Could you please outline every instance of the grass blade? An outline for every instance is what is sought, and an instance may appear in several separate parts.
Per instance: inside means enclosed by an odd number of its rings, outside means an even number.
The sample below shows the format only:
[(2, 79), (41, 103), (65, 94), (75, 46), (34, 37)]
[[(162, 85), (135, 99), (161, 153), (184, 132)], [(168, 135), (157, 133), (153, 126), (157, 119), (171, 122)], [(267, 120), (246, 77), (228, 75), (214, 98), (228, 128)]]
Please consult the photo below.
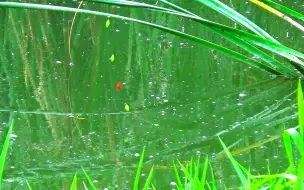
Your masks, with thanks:
[[(214, 173), (210, 162), (209, 161), (210, 172), (211, 170), (212, 183), (212, 189), (215, 190), (217, 189), (217, 185)], [(210, 189), (211, 189), (210, 185), (207, 183), (207, 184), (209, 188)]]
[(81, 167), (86, 177), (86, 178), (88, 181), (90, 185), (91, 189), (96, 190), (97, 190), (96, 186), (95, 185), (88, 174), (86, 172), (83, 167)]
[(208, 165), (209, 161), (208, 158), (208, 154), (205, 159), (204, 165), (203, 168), (203, 173), (202, 174), (200, 184), (201, 182), (201, 188), (204, 189), (205, 187), (206, 178), (208, 169)]
[(139, 188), (139, 182), (140, 178), (143, 165), (143, 161), (144, 157), (145, 147), (144, 147), (141, 154), (139, 162), (137, 171), (134, 182), (133, 189), (134, 190), (138, 190)]
[(77, 172), (76, 172), (73, 178), (73, 180), (70, 187), (70, 190), (77, 190)]
[(148, 190), (152, 180), (153, 173), (154, 167), (152, 167), (150, 171), (147, 179), (144, 187), (144, 190)]
[(253, 3), (274, 14), (279, 17), (288, 22), (294, 26), (302, 31), (304, 31), (304, 27), (302, 25), (295, 21), (291, 18), (282, 13), (275, 9), (265, 4), (264, 3), (257, 0), (249, 0)]
[(289, 8), (277, 3), (270, 0), (261, 0), (262, 2), (275, 8), (283, 12), (284, 13), (294, 17), (303, 21), (304, 21), (304, 15), (293, 10)]
[(303, 127), (304, 123), (304, 108), (303, 93), (300, 79), (298, 82), (297, 96), (298, 112), (298, 118), (300, 130), (300, 136), (301, 134), (303, 140), (304, 137), (304, 131), (303, 133), (304, 125)]
[(238, 175), (238, 176), (240, 179), (244, 189), (248, 189), (249, 188), (247, 182), (246, 176), (243, 173), (240, 167), (239, 166), (238, 162), (234, 159), (226, 146), (223, 142), (220, 137), (218, 137), (222, 146), (224, 149), (229, 159)]
[(26, 179), (27, 186), (29, 190), (33, 190), (32, 189), (28, 181)]
[(270, 40), (274, 42), (278, 42), (275, 39), (266, 32), (259, 27), (254, 23), (249, 20), (242, 15), (226, 5), (217, 0), (207, 0), (209, 1), (203, 0), (198, 0), (198, 1), (207, 6), (218, 12), (223, 15), (235, 21), (236, 21), (247, 28), (252, 31), (256, 34), (266, 39)]
[(10, 136), (12, 132), (14, 124), (14, 120), (12, 121), (6, 136), (1, 152), (0, 159), (0, 187), (2, 187), (2, 180), (4, 168), (5, 163), (6, 159), (6, 156), (9, 148), (10, 140)]
[(295, 128), (290, 128), (286, 130), (285, 130), (283, 135), (288, 135), (293, 141), (296, 146), (302, 157), (304, 157), (304, 144), (303, 140), (300, 135)]
[(299, 163), (298, 168), (297, 176), (297, 180), (296, 184), (295, 189), (303, 189), (304, 175), (304, 157), (302, 157)]
[(179, 175), (175, 162), (173, 160), (173, 167), (175, 175), (177, 182), (176, 187), (177, 185), (177, 188), (182, 190), (183, 188), (180, 176)]
[(292, 148), (292, 144), (290, 138), (290, 136), (286, 133), (284, 131), (283, 136), (283, 142), (285, 149), (286, 153), (289, 163), (289, 170), (292, 174), (294, 171), (294, 161)]

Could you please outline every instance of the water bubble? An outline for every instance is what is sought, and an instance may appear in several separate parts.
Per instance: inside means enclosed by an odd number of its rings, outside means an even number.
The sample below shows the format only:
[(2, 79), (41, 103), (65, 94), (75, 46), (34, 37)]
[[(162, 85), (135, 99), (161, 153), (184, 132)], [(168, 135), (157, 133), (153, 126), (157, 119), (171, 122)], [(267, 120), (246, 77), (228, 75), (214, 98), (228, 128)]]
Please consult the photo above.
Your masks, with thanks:
[(141, 155), (139, 153), (135, 153), (135, 157), (139, 157)]
[(245, 93), (241, 93), (240, 92), (239, 97), (243, 97), (247, 95)]
[(58, 60), (56, 62), (57, 64), (61, 64), (62, 62)]
[(172, 186), (175, 186), (176, 184), (176, 182), (170, 182), (171, 187)]

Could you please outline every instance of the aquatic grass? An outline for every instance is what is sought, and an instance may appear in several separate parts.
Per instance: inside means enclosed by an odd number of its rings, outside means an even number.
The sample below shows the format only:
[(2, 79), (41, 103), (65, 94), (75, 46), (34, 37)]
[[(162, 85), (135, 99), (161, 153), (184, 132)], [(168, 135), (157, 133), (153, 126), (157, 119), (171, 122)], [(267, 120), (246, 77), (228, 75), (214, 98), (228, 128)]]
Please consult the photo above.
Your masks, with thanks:
[(267, 5), (271, 6), (279, 10), (285, 14), (288, 15), (292, 16), (300, 20), (304, 21), (304, 15), (294, 10), (280, 4), (270, 0), (259, 0), (262, 2)]
[[(304, 59), (304, 55), (296, 51), (281, 45), (254, 35), (248, 33), (244, 33), (244, 31), (239, 31), (230, 27), (229, 27), (201, 19), (197, 17), (185, 14), (169, 11), (167, 12), (171, 14), (175, 14), (189, 18), (190, 18), (198, 22), (203, 23), (213, 29), (218, 30), (218, 32), (227, 33), (225, 36), (235, 43), (237, 43), (242, 47), (250, 51), (251, 52), (255, 52), (256, 55), (271, 64), (271, 66), (266, 65), (263, 63), (254, 60), (242, 54), (238, 53), (234, 51), (220, 46), (202, 39), (176, 30), (140, 20), (102, 12), (79, 9), (72, 8), (37, 4), (17, 3), (5, 2), (1, 2), (0, 6), (4, 7), (19, 8), (25, 8), (47, 10), (80, 13), (110, 17), (122, 19), (131, 21), (150, 26), (178, 36), (192, 41), (213, 49), (229, 56), (233, 58), (256, 67), (263, 69), (274, 74), (282, 74), (289, 75), (295, 77), (299, 75), (290, 68), (292, 64), (288, 66), (283, 63), (275, 62), (271, 57), (267, 55), (255, 48), (243, 42), (242, 40), (248, 40), (249, 42), (278, 54), (289, 59), (297, 64), (296, 68), (300, 69), (304, 64), (304, 63), (295, 57), (298, 56)], [(232, 36), (235, 35), (242, 39), (241, 40)]]
[(246, 189), (248, 189), (248, 185), (247, 181), (246, 176), (243, 172), (241, 168), (239, 167), (239, 163), (235, 160), (228, 149), (224, 143), (219, 136), (219, 140), (226, 154), (233, 166), (238, 175), (239, 178), (241, 182), (243, 187)]
[[(240, 30), (204, 19), (178, 6), (163, 0), (162, 2), (169, 6), (178, 11), (176, 12), (169, 10), (164, 11), (162, 7), (154, 6), (148, 4), (142, 5), (142, 3), (138, 3), (124, 0), (116, 0), (110, 4), (129, 6), (133, 7), (136, 3), (136, 7), (140, 7), (144, 8), (149, 7), (149, 9), (160, 11), (170, 14), (187, 18), (195, 21), (213, 30), (220, 35), (264, 61), (269, 64), (271, 64), (266, 67), (270, 67), (281, 73), (293, 76), (298, 76), (292, 68), (293, 66), (300, 70), (304, 65), (303, 61), (299, 60), (296, 56), (304, 58), (301, 53), (281, 45), (281, 44), (271, 37), (272, 40), (266, 39), (262, 36), (262, 37), (254, 35), (245, 31)], [(270, 56), (247, 42), (249, 42), (257, 46), (267, 49), (267, 50), (284, 57), (294, 62), (299, 65), (289, 64), (289, 65), (283, 62), (279, 62)], [(108, 0), (90, 0), (93, 2), (108, 3)], [(245, 18), (243, 18), (244, 22), (249, 23), (248, 25), (253, 25), (255, 24)], [(271, 36), (264, 31), (264, 36)], [(224, 6), (220, 9), (227, 9), (227, 6), (221, 5)], [(257, 26), (255, 26), (257, 30), (263, 30)], [(212, 2), (210, 1), (203, 1), (209, 4)]]
[[(145, 151), (145, 147), (144, 147), (141, 154), (139, 162), (137, 168), (137, 170), (133, 185), (133, 190), (138, 190), (140, 189), (139, 186), (141, 174), (143, 166), (144, 155)], [(144, 190), (148, 190), (151, 184), (153, 173), (154, 168), (152, 167), (150, 171), (147, 179), (144, 185)]]
[[(291, 24), (302, 31), (303, 33), (304, 31), (304, 27), (300, 24), (291, 18), (282, 13), (277, 10), (273, 8), (268, 5), (267, 5), (260, 1), (256, 0), (251, 0), (249, 1), (257, 5), (279, 17), (283, 19)], [(285, 10), (287, 11), (286, 8)]]
[[(255, 67), (260, 68), (269, 72), (273, 74), (279, 74), (281, 73), (271, 68), (264, 64), (242, 54), (237, 52), (221, 46), (202, 39), (182, 32), (169, 28), (159, 25), (144, 21), (127, 17), (101, 12), (81, 9), (76, 9), (74, 8), (57, 6), (47, 5), (36, 4), (22, 3), (0, 2), (0, 7), (15, 8), (32, 9), (43, 10), (58, 11), (65, 12), (80, 13), (94, 15), (110, 17), (126, 20), (142, 24), (156, 28), (163, 31), (180, 37), (200, 44), (215, 50), (235, 59), (248, 64)], [(295, 75), (291, 73), (292, 77)]]
[(77, 190), (77, 172), (76, 172), (73, 178), (73, 180), (70, 187), (70, 190)]
[(32, 189), (27, 179), (26, 182), (26, 183), (29, 190), (33, 190)]
[(14, 125), (14, 119), (13, 121), (12, 119), (11, 124), (7, 133), (6, 136), (5, 140), (2, 147), (0, 158), (0, 188), (1, 190), (2, 186), (3, 173), (6, 159), (6, 155), (7, 155), (10, 143), (10, 140), (11, 136), (10, 138)]
[(304, 127), (304, 107), (303, 92), (301, 84), (301, 80), (299, 80), (298, 83), (297, 96), (298, 112), (298, 119), (300, 130), (300, 135), (301, 135), (303, 139), (304, 137), (304, 131), (303, 133)]
[[(202, 171), (201, 172), (200, 162), (200, 158), (198, 158), (196, 162), (191, 159), (189, 163), (183, 164), (179, 161), (178, 162), (177, 160), (178, 164), (177, 166), (173, 160), (173, 166), (175, 177), (177, 182), (176, 184), (176, 188), (180, 190), (195, 189), (205, 189), (206, 184), (206, 180), (208, 168), (209, 160), (208, 161), (208, 156), (206, 156), (203, 167)], [(177, 168), (181, 168), (182, 174), (184, 174), (185, 178), (184, 183), (182, 183), (182, 180), (180, 176)]]
[[(87, 173), (83, 167), (81, 167), (83, 172), (84, 172), (86, 178), (89, 184), (91, 189), (96, 190), (97, 190), (97, 189), (94, 183), (91, 178)], [(73, 181), (74, 183), (74, 180)]]

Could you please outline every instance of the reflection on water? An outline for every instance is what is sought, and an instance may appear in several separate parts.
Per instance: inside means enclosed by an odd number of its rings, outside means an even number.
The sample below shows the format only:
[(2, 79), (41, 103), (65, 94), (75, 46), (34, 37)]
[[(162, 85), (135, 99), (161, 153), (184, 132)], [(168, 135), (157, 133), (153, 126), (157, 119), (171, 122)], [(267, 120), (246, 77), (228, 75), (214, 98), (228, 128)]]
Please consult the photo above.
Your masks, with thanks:
[[(271, 160), (274, 170), (280, 169), (276, 163), (282, 163), (282, 153), (279, 140), (274, 140), (249, 150), (239, 151), (243, 148), (279, 135), (285, 127), (296, 125), (295, 98), (296, 81), (272, 76), (267, 73), (232, 60), (198, 45), (150, 28), (118, 20), (111, 20), (110, 28), (103, 28), (106, 18), (78, 15), (76, 20), (72, 37), (72, 61), (68, 55), (68, 35), (73, 14), (41, 11), (0, 10), (1, 14), (6, 15), (6, 23), (0, 27), (1, 46), (6, 47), (1, 52), (0, 108), (1, 136), (7, 131), (8, 123), (15, 118), (15, 139), (11, 145), (5, 170), (5, 184), (7, 188), (25, 188), (25, 178), (36, 188), (69, 188), (72, 177), (83, 166), (92, 177), (98, 188), (115, 187), (126, 190), (133, 183), (136, 167), (142, 147), (146, 146), (144, 174), (154, 165), (156, 173), (153, 183), (156, 187), (167, 189), (172, 181), (173, 175), (171, 165), (173, 159), (188, 160), (194, 155), (210, 155), (217, 176), (231, 186), (239, 183), (234, 177), (229, 164), (219, 154), (223, 151), (216, 136), (220, 135), (228, 146), (232, 145), (241, 163), (250, 164), (253, 171), (262, 171), (266, 170), (267, 159)], [(182, 20), (165, 16), (159, 13), (145, 13), (138, 10), (103, 6), (103, 10), (136, 17), (146, 16), (153, 21), (167, 23), (173, 27), (183, 26), (186, 31), (195, 33), (220, 44), (225, 43), (214, 34)], [(122, 89), (118, 91), (115, 87), (119, 81), (123, 83)], [(108, 60), (114, 52), (116, 61)], [(125, 104), (130, 105), (130, 112), (125, 111)], [(240, 7), (241, 11), (246, 11), (247, 7)], [(277, 26), (265, 26), (271, 29)]]

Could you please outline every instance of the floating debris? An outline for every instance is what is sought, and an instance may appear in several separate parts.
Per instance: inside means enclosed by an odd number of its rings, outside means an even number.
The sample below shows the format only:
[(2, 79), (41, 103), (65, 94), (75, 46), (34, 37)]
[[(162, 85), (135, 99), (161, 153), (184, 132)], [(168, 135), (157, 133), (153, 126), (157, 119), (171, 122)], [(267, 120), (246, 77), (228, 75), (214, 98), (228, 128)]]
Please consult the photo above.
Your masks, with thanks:
[(117, 91), (120, 91), (122, 87), (122, 83), (120, 82), (118, 82), (116, 86)]
[(109, 19), (108, 19), (105, 24), (105, 26), (107, 29), (110, 25), (111, 24)]
[(130, 108), (128, 104), (125, 104), (125, 109), (128, 113), (130, 109)]
[(111, 57), (110, 56), (110, 61), (113, 63), (115, 60), (115, 55), (113, 53)]

